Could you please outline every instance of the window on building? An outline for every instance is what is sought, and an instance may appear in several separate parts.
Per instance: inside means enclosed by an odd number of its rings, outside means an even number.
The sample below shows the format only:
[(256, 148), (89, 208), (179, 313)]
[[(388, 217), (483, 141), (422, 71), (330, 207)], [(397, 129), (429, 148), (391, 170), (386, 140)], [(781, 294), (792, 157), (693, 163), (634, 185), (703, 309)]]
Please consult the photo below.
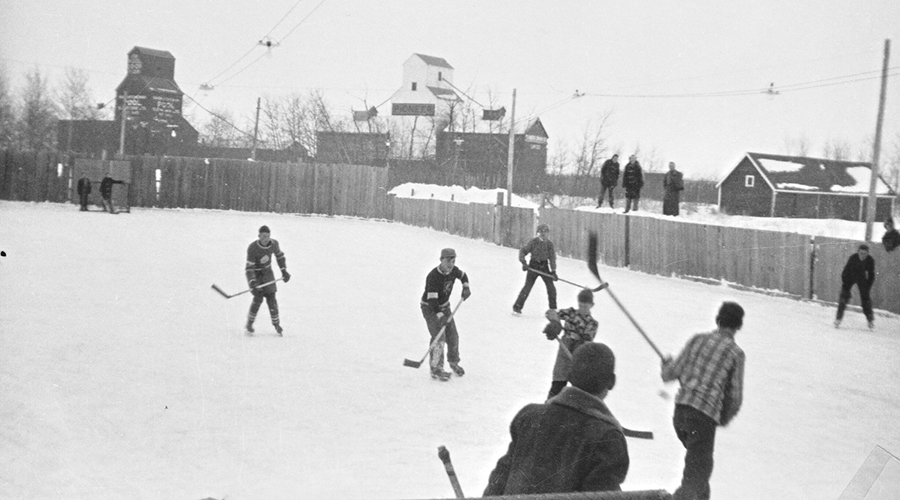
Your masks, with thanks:
[(755, 176), (753, 175), (746, 175), (745, 178), (745, 187), (754, 187), (755, 185)]
[(442, 73), (440, 70), (438, 73), (438, 81), (442, 81)]
[(411, 90), (414, 91), (418, 90), (417, 89), (417, 84), (416, 82), (412, 82), (411, 86)]

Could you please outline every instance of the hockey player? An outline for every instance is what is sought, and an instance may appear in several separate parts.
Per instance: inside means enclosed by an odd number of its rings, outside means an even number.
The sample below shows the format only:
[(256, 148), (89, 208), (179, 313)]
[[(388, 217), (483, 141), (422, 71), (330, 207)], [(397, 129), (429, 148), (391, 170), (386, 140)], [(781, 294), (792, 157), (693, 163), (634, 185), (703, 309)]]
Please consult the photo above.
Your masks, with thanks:
[(113, 184), (125, 184), (121, 181), (112, 179), (111, 173), (108, 173), (101, 181), (99, 190), (101, 195), (102, 202), (104, 210), (112, 214), (116, 213), (111, 201)]
[[(547, 238), (551, 228), (546, 224), (542, 223), (537, 226), (537, 236), (520, 249), (519, 258), (523, 271), (527, 271), (526, 280), (513, 306), (513, 311), (517, 314), (521, 313), (523, 307), (538, 277), (542, 278), (548, 294), (548, 308), (557, 309), (557, 293), (554, 282), (556, 274), (556, 260), (555, 247), (552, 241)], [(531, 271), (532, 268), (553, 277), (543, 276)], [(531, 254), (530, 262), (526, 264), (526, 257)]]
[[(548, 399), (553, 397), (560, 393), (567, 383), (572, 362), (571, 354), (584, 343), (594, 341), (598, 328), (598, 322), (591, 315), (591, 310), (593, 306), (593, 293), (590, 289), (584, 288), (578, 294), (578, 308), (570, 308), (559, 310), (549, 309), (545, 315), (550, 322), (545, 329), (544, 332), (549, 340), (555, 340), (560, 332), (564, 331), (558, 350), (556, 361), (554, 365), (552, 383), (548, 395)], [(565, 328), (562, 327), (561, 322), (565, 322)]]
[(681, 484), (674, 494), (673, 499), (710, 500), (710, 480), (713, 468), (713, 453), (717, 426), (727, 426), (737, 414), (742, 404), (745, 355), (734, 339), (736, 333), (743, 325), (744, 309), (736, 302), (723, 302), (716, 317), (717, 329), (711, 332), (696, 334), (687, 343), (676, 359), (668, 355), (662, 360), (661, 375), (663, 381), (679, 380), (680, 388), (676, 397), (673, 424), (677, 435), (686, 450)]
[(429, 272), (426, 278), (425, 289), (420, 302), (420, 307), (433, 343), (441, 328), (445, 326), (443, 339), (434, 346), (430, 353), (430, 363), (432, 378), (444, 381), (449, 380), (450, 376), (449, 372), (444, 371), (444, 344), (447, 344), (447, 358), (451, 369), (458, 376), (463, 376), (465, 372), (460, 363), (458, 332), (454, 321), (451, 317), (450, 298), (455, 280), (459, 280), (463, 287), (461, 298), (465, 300), (471, 295), (468, 278), (465, 272), (455, 266), (456, 252), (451, 248), (444, 248), (440, 254), (440, 264)]
[(247, 250), (247, 259), (245, 271), (249, 286), (252, 290), (253, 298), (248, 315), (246, 327), (246, 332), (251, 335), (254, 331), (253, 324), (264, 298), (266, 300), (272, 322), (278, 335), (282, 335), (283, 331), (280, 322), (276, 293), (277, 289), (275, 283), (269, 283), (275, 280), (274, 273), (272, 269), (272, 258), (274, 257), (280, 269), (283, 280), (286, 284), (292, 276), (287, 272), (285, 254), (281, 251), (278, 241), (270, 238), (270, 230), (268, 226), (264, 225), (259, 228), (258, 240), (251, 243)]
[(874, 317), (870, 292), (876, 278), (874, 258), (869, 254), (869, 245), (861, 244), (856, 252), (849, 257), (841, 273), (842, 286), (840, 294), (834, 326), (838, 328), (843, 318), (846, 307), (851, 297), (851, 290), (854, 285), (858, 287), (862, 308), (867, 319), (869, 328), (874, 330)]

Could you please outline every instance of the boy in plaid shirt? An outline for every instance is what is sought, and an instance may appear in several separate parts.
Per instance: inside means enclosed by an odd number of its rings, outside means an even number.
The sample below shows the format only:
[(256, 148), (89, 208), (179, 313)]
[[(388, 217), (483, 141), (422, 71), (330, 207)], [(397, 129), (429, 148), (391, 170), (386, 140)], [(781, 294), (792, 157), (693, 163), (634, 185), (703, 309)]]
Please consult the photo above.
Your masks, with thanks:
[(716, 317), (717, 329), (711, 332), (698, 334), (691, 338), (677, 358), (666, 357), (662, 363), (661, 376), (664, 381), (680, 380), (680, 388), (676, 397), (673, 424), (677, 435), (686, 449), (685, 463), (681, 485), (673, 495), (674, 500), (691, 499), (709, 500), (710, 496), (709, 480), (713, 469), (713, 455), (716, 427), (720, 425), (724, 427), (735, 417), (741, 406), (745, 356), (743, 351), (734, 341), (735, 333), (742, 327), (744, 311), (740, 305), (734, 302), (723, 302)]

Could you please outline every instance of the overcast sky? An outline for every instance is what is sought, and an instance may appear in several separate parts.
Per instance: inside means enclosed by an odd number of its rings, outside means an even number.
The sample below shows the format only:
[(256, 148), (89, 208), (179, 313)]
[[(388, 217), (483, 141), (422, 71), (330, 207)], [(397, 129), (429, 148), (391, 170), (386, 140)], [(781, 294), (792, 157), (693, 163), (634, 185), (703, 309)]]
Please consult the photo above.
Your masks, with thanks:
[[(414, 52), (445, 58), (454, 68), (454, 84), (485, 105), (491, 92), (509, 111), (513, 89), (517, 89), (516, 117), (538, 115), (550, 136), (551, 155), (561, 144), (576, 145), (590, 123), (611, 112), (607, 139), (625, 156), (639, 147), (642, 158), (676, 162), (688, 177), (719, 177), (745, 152), (788, 153), (786, 143), (803, 138), (811, 145), (810, 156), (820, 156), (829, 141), (842, 142), (871, 160), (871, 148), (863, 145), (874, 137), (885, 39), (893, 40), (882, 158), (892, 151), (900, 129), (900, 0), (847, 1), (838, 0), (726, 2), (716, 1), (543, 2), (531, 1), (324, 0), (216, 1), (203, 0), (101, 1), (0, 0), (0, 62), (16, 92), (25, 73), (36, 66), (56, 84), (68, 65), (89, 71), (91, 89), (97, 101), (110, 101), (126, 72), (127, 53), (134, 45), (169, 51), (176, 57), (176, 80), (183, 91), (209, 109), (228, 108), (242, 124), (254, 115), (256, 99), (319, 89), (339, 113), (384, 103), (401, 84), (403, 62)], [(190, 118), (197, 128), (210, 116), (194, 105)], [(269, 51), (256, 43), (266, 37), (280, 44)], [(762, 93), (773, 81), (780, 94), (771, 98)], [(211, 93), (198, 90), (204, 82), (215, 86)], [(391, 111), (387, 103), (379, 109), (383, 117)]]

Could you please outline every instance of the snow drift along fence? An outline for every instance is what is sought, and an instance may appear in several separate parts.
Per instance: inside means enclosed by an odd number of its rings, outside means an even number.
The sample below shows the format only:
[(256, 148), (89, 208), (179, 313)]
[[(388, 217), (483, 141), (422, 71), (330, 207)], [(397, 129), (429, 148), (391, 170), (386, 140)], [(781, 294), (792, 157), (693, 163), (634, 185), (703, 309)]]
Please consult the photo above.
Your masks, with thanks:
[(527, 239), (533, 236), (535, 215), (533, 209), (495, 205), (468, 203), (459, 203), (430, 199), (393, 198), (393, 220), (418, 227), (426, 227), (456, 235), (493, 242), (498, 245), (517, 248), (525, 243)]

